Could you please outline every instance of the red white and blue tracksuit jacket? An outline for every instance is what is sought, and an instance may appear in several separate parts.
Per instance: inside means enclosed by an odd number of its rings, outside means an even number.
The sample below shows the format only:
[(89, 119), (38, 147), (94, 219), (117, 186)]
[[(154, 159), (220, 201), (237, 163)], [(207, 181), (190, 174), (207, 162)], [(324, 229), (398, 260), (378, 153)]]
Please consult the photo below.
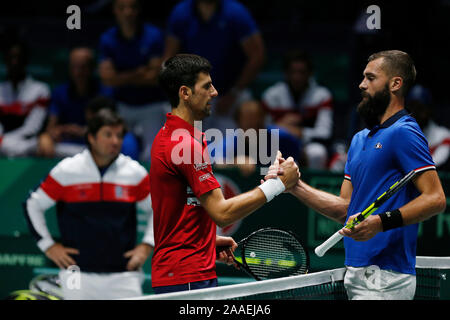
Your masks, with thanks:
[(154, 247), (153, 228), (153, 214), (151, 206), (149, 175), (145, 168), (130, 158), (121, 154), (117, 158), (106, 170), (102, 175), (94, 161), (89, 150), (85, 150), (75, 156), (66, 158), (59, 162), (35, 191), (31, 193), (24, 204), (25, 214), (32, 234), (36, 240), (39, 248), (44, 252), (55, 243), (46, 225), (44, 213), (49, 208), (56, 204), (57, 218), (62, 244), (79, 250), (79, 255), (72, 256), (81, 271), (90, 272), (125, 272), (128, 259), (123, 256), (125, 252), (134, 248), (136, 244), (137, 232), (137, 207), (146, 212), (148, 220), (145, 234), (142, 241)]

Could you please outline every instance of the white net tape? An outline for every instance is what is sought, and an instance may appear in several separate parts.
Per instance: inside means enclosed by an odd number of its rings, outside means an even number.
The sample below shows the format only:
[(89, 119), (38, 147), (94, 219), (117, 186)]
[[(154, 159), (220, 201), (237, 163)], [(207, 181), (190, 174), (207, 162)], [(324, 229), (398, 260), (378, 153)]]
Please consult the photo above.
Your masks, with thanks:
[[(127, 300), (224, 300), (242, 297), (264, 293), (268, 293), (318, 285), (325, 283), (331, 283), (343, 280), (346, 268), (339, 268), (330, 270), (322, 271), (309, 274), (295, 276), (277, 279), (223, 286), (214, 288), (203, 289), (163, 294), (158, 294), (132, 298)], [(450, 269), (450, 257), (428, 257), (418, 256), (416, 259), (416, 268)]]

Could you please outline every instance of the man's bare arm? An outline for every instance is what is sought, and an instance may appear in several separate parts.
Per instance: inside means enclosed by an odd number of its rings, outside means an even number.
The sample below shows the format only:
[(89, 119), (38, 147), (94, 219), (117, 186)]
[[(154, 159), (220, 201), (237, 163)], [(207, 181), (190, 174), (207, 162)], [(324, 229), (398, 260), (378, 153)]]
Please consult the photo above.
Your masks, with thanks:
[[(206, 193), (199, 197), (200, 202), (205, 209), (218, 226), (223, 227), (235, 222), (247, 216), (259, 208), (267, 202), (266, 194), (258, 187), (250, 191), (228, 199), (225, 199), (220, 188), (215, 189)], [(292, 158), (288, 158), (283, 166), (284, 172), (285, 174), (279, 178), (286, 189), (293, 187), (297, 182), (299, 178), (298, 168)]]
[(224, 227), (237, 221), (249, 215), (261, 207), (267, 202), (264, 194), (258, 187), (252, 190), (229, 199), (225, 199), (220, 188), (217, 188), (199, 197), (199, 199), (202, 205), (219, 227)]
[(242, 43), (242, 47), (244, 52), (247, 57), (247, 61), (243, 68), (242, 72), (235, 85), (236, 89), (243, 89), (247, 87), (255, 78), (262, 67), (265, 61), (265, 50), (264, 43), (262, 37), (260, 33), (256, 33), (246, 38)]
[(419, 196), (400, 208), (404, 225), (415, 224), (424, 221), (433, 216), (445, 210), (446, 206), (446, 198), (436, 170), (429, 170), (422, 173), (413, 181), (420, 194)]
[(353, 189), (351, 182), (345, 179), (343, 180), (339, 196), (320, 190), (314, 188), (300, 180), (295, 187), (288, 191), (306, 205), (321, 214), (339, 223), (344, 224), (347, 215), (347, 211)]
[(118, 72), (111, 60), (106, 60), (100, 63), (99, 67), (99, 71), (100, 77), (103, 83), (108, 86), (121, 86), (125, 85), (144, 86), (151, 86), (157, 84), (157, 77), (160, 70), (161, 60), (159, 57), (151, 58), (147, 65), (144, 65), (133, 70)]

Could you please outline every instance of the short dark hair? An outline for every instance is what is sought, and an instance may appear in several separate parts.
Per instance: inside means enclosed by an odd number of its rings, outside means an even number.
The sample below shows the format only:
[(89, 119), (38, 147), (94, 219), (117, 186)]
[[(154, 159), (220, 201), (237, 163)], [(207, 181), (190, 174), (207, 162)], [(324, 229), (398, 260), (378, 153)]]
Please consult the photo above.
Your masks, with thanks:
[(313, 65), (311, 57), (307, 51), (300, 49), (290, 49), (284, 56), (283, 63), (283, 67), (284, 71), (287, 71), (293, 62), (295, 62), (300, 61), (305, 63), (309, 71), (312, 72), (313, 70)]
[(159, 75), (159, 84), (165, 92), (173, 108), (177, 107), (179, 103), (179, 88), (184, 85), (187, 86), (193, 90), (196, 82), (198, 78), (198, 74), (201, 73), (209, 74), (212, 67), (208, 60), (200, 56), (192, 54), (178, 54), (166, 60)]
[(87, 134), (91, 134), (91, 135), (95, 136), (100, 129), (104, 126), (116, 126), (120, 125), (124, 126), (124, 134), (125, 132), (124, 120), (117, 113), (110, 109), (104, 108), (95, 113), (93, 117), (88, 120), (87, 127)]
[(88, 101), (86, 107), (86, 111), (88, 111), (92, 113), (93, 114), (97, 113), (98, 111), (105, 108), (108, 109), (112, 110), (113, 112), (117, 112), (117, 108), (115, 100), (105, 96), (99, 95)]
[[(136, 0), (136, 3), (138, 7), (138, 9), (141, 9), (142, 7), (142, 1), (140, 0)], [(116, 5), (118, 0), (113, 0), (111, 3), (113, 7)]]
[(404, 98), (405, 97), (413, 85), (415, 81), (416, 77), (416, 69), (413, 61), (411, 57), (406, 53), (402, 51), (398, 50), (388, 50), (375, 53), (369, 56), (368, 61), (369, 62), (379, 58), (383, 58), (383, 63), (382, 67), (385, 72), (391, 77), (396, 76), (400, 76), (403, 80), (403, 85), (400, 91)]
[(3, 56), (4, 60), (7, 59), (10, 52), (12, 48), (17, 47), (20, 49), (20, 52), (23, 58), (24, 63), (27, 64), (29, 60), (30, 54), (30, 48), (28, 44), (28, 43), (21, 39), (12, 39), (10, 42), (6, 43), (6, 44), (3, 49)]

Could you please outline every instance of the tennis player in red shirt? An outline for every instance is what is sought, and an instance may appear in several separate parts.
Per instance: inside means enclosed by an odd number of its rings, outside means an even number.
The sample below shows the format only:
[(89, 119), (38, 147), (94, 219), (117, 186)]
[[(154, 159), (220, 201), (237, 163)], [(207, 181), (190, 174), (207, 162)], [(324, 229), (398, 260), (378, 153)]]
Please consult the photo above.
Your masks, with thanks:
[[(216, 225), (223, 227), (245, 217), (256, 210), (282, 192), (296, 184), (300, 176), (297, 166), (291, 157), (282, 163), (286, 174), (276, 179), (269, 180), (252, 190), (232, 198), (225, 199), (211, 169), (204, 133), (194, 127), (194, 121), (200, 121), (211, 114), (211, 100), (219, 94), (212, 84), (210, 73), (211, 66), (208, 60), (196, 55), (180, 54), (167, 60), (164, 64), (159, 77), (159, 83), (166, 93), (172, 106), (172, 112), (167, 114), (166, 123), (157, 135), (153, 143), (151, 153), (150, 179), (152, 202), (154, 213), (154, 226), (155, 246), (152, 262), (152, 285), (155, 293), (163, 293), (204, 288), (217, 286), (217, 278), (215, 270), (216, 247), (223, 246), (230, 247), (233, 252), (238, 244), (230, 237), (216, 236)], [(219, 260), (231, 264), (233, 261), (228, 250), (218, 252)]]

